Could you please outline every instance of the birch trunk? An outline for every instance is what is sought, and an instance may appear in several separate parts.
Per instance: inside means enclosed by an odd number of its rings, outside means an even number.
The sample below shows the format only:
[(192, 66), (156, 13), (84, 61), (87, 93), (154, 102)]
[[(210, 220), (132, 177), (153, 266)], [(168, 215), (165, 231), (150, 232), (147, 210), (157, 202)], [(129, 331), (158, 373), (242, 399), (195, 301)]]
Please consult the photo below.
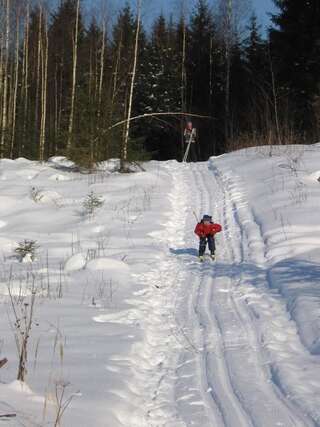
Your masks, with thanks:
[[(182, 50), (181, 67), (181, 105), (182, 111), (186, 111), (186, 94), (185, 96), (186, 88), (186, 35), (185, 12), (185, 3), (183, 2), (182, 20), (183, 30)], [(182, 119), (181, 124), (181, 155), (183, 158), (184, 152), (184, 124), (183, 126), (184, 121)]]
[[(4, 31), (2, 30), (4, 27), (3, 16), (0, 15), (0, 29), (1, 27), (0, 34), (0, 107), (0, 131), (2, 128), (2, 108), (1, 108), (3, 104), (3, 89), (4, 69)], [(0, 10), (4, 10), (4, 1), (0, 0)]]
[(45, 143), (46, 128), (47, 108), (47, 87), (48, 65), (48, 39), (47, 22), (44, 16), (43, 22), (41, 38), (42, 41), (41, 46), (42, 55), (41, 56), (41, 76), (42, 80), (41, 93), (41, 117), (40, 130), (39, 157), (40, 161), (44, 161)]
[[(3, 78), (4, 72), (3, 68), (4, 63), (3, 58), (3, 50), (2, 39), (2, 35), (0, 32), (1, 37), (0, 38), (0, 103), (2, 104), (3, 85)], [(0, 108), (0, 123), (2, 123), (2, 112)]]
[(37, 54), (37, 59), (36, 80), (36, 89), (35, 110), (35, 122), (36, 132), (38, 136), (38, 131), (40, 130), (38, 125), (40, 108), (39, 106), (40, 92), (41, 69), (41, 36), (42, 28), (43, 12), (41, 4), (39, 7), (39, 20), (38, 33)]
[[(2, 30), (4, 26), (1, 14), (0, 15), (0, 103), (2, 99), (3, 79), (3, 39), (4, 37), (3, 30)], [(3, 0), (0, 0), (0, 11), (4, 10), (3, 9)], [(1, 108), (0, 110), (0, 115), (1, 113)]]
[(101, 106), (102, 92), (103, 86), (104, 72), (105, 52), (106, 29), (106, 24), (104, 19), (103, 25), (102, 40), (101, 52), (100, 59), (100, 72), (99, 79), (98, 100), (98, 118), (100, 118), (101, 112)]
[(76, 17), (74, 37), (73, 46), (73, 67), (72, 82), (71, 105), (69, 121), (68, 134), (67, 150), (70, 150), (72, 143), (72, 138), (74, 122), (74, 110), (75, 104), (76, 84), (77, 70), (78, 48), (78, 38), (79, 24), (80, 4), (80, 0), (77, 0)]
[[(111, 102), (110, 109), (108, 117), (109, 121), (109, 123), (112, 123), (115, 103), (117, 93), (118, 89), (118, 76), (120, 65), (122, 46), (122, 35), (123, 37), (122, 31), (120, 35), (120, 40), (118, 44), (116, 56), (116, 59), (114, 67), (114, 72), (112, 69), (111, 90)], [(105, 152), (105, 157), (108, 158), (109, 154), (109, 145), (108, 138), (107, 140), (104, 152)]]
[(113, 107), (114, 105), (118, 87), (117, 88), (118, 80), (118, 74), (120, 66), (121, 55), (122, 45), (122, 39), (123, 35), (121, 31), (120, 39), (117, 52), (117, 56), (116, 61), (114, 75), (112, 89), (111, 111), (110, 118), (110, 122), (112, 122), (113, 111)]
[(125, 170), (125, 164), (128, 158), (128, 145), (130, 126), (130, 122), (132, 106), (134, 86), (136, 73), (137, 63), (138, 50), (139, 40), (140, 27), (141, 9), (141, 0), (137, 0), (137, 23), (135, 41), (134, 57), (133, 64), (131, 83), (130, 89), (129, 100), (127, 119), (125, 130), (125, 134), (121, 159), (121, 170)]
[(273, 106), (274, 111), (275, 121), (277, 136), (277, 141), (280, 146), (282, 144), (282, 140), (281, 136), (279, 119), (278, 108), (278, 99), (276, 87), (273, 65), (270, 50), (269, 48), (269, 55), (270, 69), (272, 85)]
[(10, 0), (6, 0), (6, 28), (5, 33), (4, 56), (4, 72), (3, 92), (2, 115), (2, 128), (0, 146), (0, 157), (3, 158), (4, 156), (5, 145), (7, 129), (7, 118), (8, 108), (7, 104), (8, 90), (8, 76), (9, 54), (9, 45), (10, 23)]
[(20, 29), (19, 21), (20, 19), (19, 12), (17, 12), (16, 27), (16, 43), (15, 68), (14, 81), (13, 96), (12, 119), (12, 126), (11, 141), (10, 154), (10, 158), (13, 158), (14, 145), (15, 139), (16, 122), (17, 98), (18, 90), (19, 68), (19, 53), (20, 37), (20, 33), (19, 29)]
[(23, 83), (22, 92), (24, 109), (23, 118), (23, 126), (22, 143), (21, 147), (19, 141), (19, 146), (18, 155), (21, 156), (21, 148), (23, 148), (24, 141), (26, 140), (27, 134), (28, 112), (29, 80), (29, 30), (30, 10), (30, 6), (28, 1), (25, 22), (25, 32), (23, 52)]
[(58, 128), (58, 104), (59, 106), (58, 97), (58, 73), (57, 68), (56, 66), (54, 77), (54, 154), (58, 153), (57, 152)]

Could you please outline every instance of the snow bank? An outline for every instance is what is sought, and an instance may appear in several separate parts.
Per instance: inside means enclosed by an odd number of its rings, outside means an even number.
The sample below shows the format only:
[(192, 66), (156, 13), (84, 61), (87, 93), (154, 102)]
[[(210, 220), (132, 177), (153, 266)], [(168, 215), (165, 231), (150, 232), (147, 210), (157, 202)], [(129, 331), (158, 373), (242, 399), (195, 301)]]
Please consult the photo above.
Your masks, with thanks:
[(80, 270), (84, 268), (86, 264), (86, 258), (84, 254), (80, 253), (78, 254), (76, 254), (67, 259), (64, 266), (64, 270), (67, 272), (75, 271)]
[[(0, 161), (0, 253), (1, 257), (0, 300), (1, 356), (7, 357), (9, 361), (1, 370), (0, 399), (0, 411), (9, 409), (17, 415), (10, 423), (37, 425), (53, 423), (55, 412), (54, 398), (57, 384), (66, 384), (65, 397), (73, 399), (63, 418), (63, 424), (72, 427), (93, 425), (97, 427), (120, 427), (128, 423), (137, 403), (134, 391), (126, 387), (132, 376), (128, 355), (134, 343), (140, 340), (143, 334), (140, 323), (145, 314), (140, 305), (144, 287), (140, 280), (140, 273), (148, 270), (150, 265), (160, 258), (159, 250), (148, 233), (161, 227), (164, 212), (170, 210), (170, 203), (166, 198), (166, 188), (170, 187), (171, 177), (167, 170), (158, 164), (146, 166), (149, 171), (123, 175), (111, 173), (119, 168), (119, 160), (114, 159), (103, 164), (96, 175), (79, 175), (73, 163), (63, 157), (53, 157), (46, 163), (31, 162), (25, 159)], [(14, 325), (14, 316), (8, 295), (7, 281), (11, 273), (11, 294), (17, 303), (28, 304), (33, 283), (36, 287), (36, 301), (29, 345), (27, 384), (23, 391), (15, 381), (18, 362), (14, 334), (9, 324)], [(19, 263), (13, 250), (25, 239), (34, 240), (39, 245), (34, 263)], [(106, 201), (90, 218), (82, 216), (82, 202), (92, 190)], [(42, 416), (45, 406), (48, 410), (43, 421)], [(33, 187), (36, 199), (31, 193)]]

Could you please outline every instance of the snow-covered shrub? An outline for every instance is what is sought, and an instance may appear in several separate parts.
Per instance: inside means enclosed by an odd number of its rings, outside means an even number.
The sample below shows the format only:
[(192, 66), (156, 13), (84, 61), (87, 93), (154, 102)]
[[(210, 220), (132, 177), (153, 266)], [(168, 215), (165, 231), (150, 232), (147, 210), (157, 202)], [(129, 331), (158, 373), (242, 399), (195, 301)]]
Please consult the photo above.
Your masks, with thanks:
[(86, 196), (86, 197), (83, 202), (83, 207), (87, 215), (93, 215), (96, 210), (97, 209), (103, 206), (104, 202), (103, 197), (99, 196), (92, 191)]
[(18, 255), (20, 262), (34, 261), (35, 259), (36, 251), (39, 247), (39, 245), (37, 245), (37, 242), (33, 240), (29, 240), (25, 239), (25, 240), (21, 242), (20, 241), (18, 246), (15, 250), (15, 253)]

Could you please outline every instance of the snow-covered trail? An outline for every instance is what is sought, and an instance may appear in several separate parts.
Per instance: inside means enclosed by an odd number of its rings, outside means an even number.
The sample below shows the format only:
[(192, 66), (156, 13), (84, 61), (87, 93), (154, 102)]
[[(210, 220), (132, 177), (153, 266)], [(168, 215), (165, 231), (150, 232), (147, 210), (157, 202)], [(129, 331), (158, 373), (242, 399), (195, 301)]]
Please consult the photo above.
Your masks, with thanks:
[[(134, 347), (130, 358), (133, 363), (134, 378), (129, 387), (134, 390), (137, 397), (136, 406), (140, 409), (132, 414), (129, 426), (150, 427), (183, 427), (187, 426), (222, 427), (320, 426), (319, 410), (308, 397), (302, 385), (300, 391), (295, 390), (296, 378), (285, 375), (287, 369), (298, 372), (301, 358), (313, 365), (314, 359), (305, 350), (298, 337), (294, 323), (289, 318), (285, 304), (277, 293), (269, 289), (264, 243), (258, 225), (246, 200), (239, 177), (233, 176), (232, 171), (221, 171), (212, 163), (185, 164), (167, 163), (173, 178), (173, 186), (171, 190), (172, 211), (165, 226), (165, 232), (152, 233), (163, 245), (166, 256), (154, 269), (139, 279), (150, 285), (145, 297), (144, 339)], [(217, 238), (217, 261), (200, 264), (195, 256), (197, 243), (193, 234), (195, 220), (192, 207), (198, 215), (205, 213), (214, 214), (214, 220), (222, 224), (223, 231)], [(302, 382), (306, 379), (300, 372), (300, 378)]]
[[(212, 212), (216, 215), (215, 220), (221, 223), (224, 231), (218, 238), (217, 261), (215, 265), (205, 266), (199, 279), (198, 303), (196, 311), (202, 320), (204, 339), (208, 344), (206, 359), (208, 376), (212, 397), (217, 402), (223, 417), (223, 425), (232, 426), (240, 425), (249, 426), (292, 426), (313, 425), (314, 423), (289, 401), (273, 381), (268, 364), (268, 356), (261, 341), (256, 320), (251, 314), (250, 307), (239, 291), (242, 285), (254, 280), (256, 288), (267, 281), (263, 263), (263, 243), (259, 235), (259, 230), (239, 188), (239, 177), (234, 177), (232, 183), (237, 183), (234, 188), (230, 188), (225, 176), (215, 168), (209, 170), (206, 164), (192, 166), (195, 177), (196, 189), (200, 190), (200, 202), (201, 212)], [(246, 232), (246, 224), (248, 224), (251, 234)]]

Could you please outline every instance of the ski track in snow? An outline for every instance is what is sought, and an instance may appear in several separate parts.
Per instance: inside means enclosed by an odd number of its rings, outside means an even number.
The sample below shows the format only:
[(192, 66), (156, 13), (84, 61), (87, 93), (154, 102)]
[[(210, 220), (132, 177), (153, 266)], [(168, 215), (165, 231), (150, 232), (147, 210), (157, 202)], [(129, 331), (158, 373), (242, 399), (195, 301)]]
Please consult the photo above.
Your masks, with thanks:
[[(320, 373), (318, 359), (310, 354), (301, 343), (295, 323), (291, 320), (285, 303), (277, 292), (273, 292), (269, 287), (267, 264), (264, 253), (265, 249), (261, 231), (255, 219), (254, 214), (246, 202), (244, 188), (239, 177), (234, 175), (231, 171), (220, 172), (216, 167), (212, 166), (213, 171), (229, 205), (224, 218), (228, 218), (227, 227), (232, 222), (241, 239), (233, 238), (233, 231), (228, 236), (225, 248), (232, 248), (233, 254), (232, 258), (241, 262), (238, 266), (236, 285), (230, 295), (233, 301), (234, 307), (242, 320), (241, 325), (247, 329), (252, 347), (251, 357), (255, 354), (258, 362), (257, 367), (264, 368), (264, 380), (261, 384), (267, 392), (265, 396), (261, 395), (261, 387), (259, 400), (269, 401), (270, 409), (278, 411), (278, 415), (283, 417), (283, 411), (287, 412), (288, 417), (276, 424), (272, 424), (271, 414), (266, 414), (268, 425), (258, 410), (253, 412), (256, 425), (318, 426), (320, 421), (319, 414), (319, 407), (312, 398), (312, 394), (319, 397), (319, 384), (312, 385), (310, 376), (300, 368), (306, 363), (312, 367), (313, 376), (320, 378)], [(271, 401), (272, 390), (267, 391), (266, 383), (272, 386), (274, 397)], [(299, 396), (298, 386), (302, 383), (303, 392)], [(257, 406), (253, 404), (252, 409), (255, 411)]]
[[(234, 176), (231, 171), (220, 171), (212, 161), (208, 169), (208, 163), (182, 164), (167, 163), (173, 179), (171, 194), (172, 211), (163, 231), (151, 234), (162, 244), (168, 256), (152, 270), (137, 279), (149, 286), (145, 296), (145, 316), (142, 328), (144, 335), (141, 342), (133, 346), (130, 360), (134, 375), (129, 388), (135, 392), (137, 410), (130, 419), (130, 427), (184, 427), (188, 426), (215, 427), (267, 427), (275, 426), (298, 427), (319, 425), (319, 410), (294, 391), (295, 382), (282, 382), (281, 368), (299, 371), (299, 362), (302, 358), (314, 361), (301, 344), (294, 323), (289, 317), (284, 303), (278, 293), (269, 289), (264, 244), (261, 232), (252, 212), (246, 201), (239, 177)], [(195, 220), (189, 206), (197, 207), (197, 214), (213, 213), (215, 221), (222, 223), (223, 231), (217, 238), (217, 261), (200, 264), (195, 256), (197, 243), (193, 235)], [(316, 386), (311, 393), (319, 391)], [(288, 352), (288, 341), (292, 352)], [(276, 351), (277, 359), (273, 357)]]
[[(250, 423), (255, 426), (291, 426), (314, 425), (311, 421), (292, 405), (281, 393), (271, 379), (267, 356), (263, 350), (261, 341), (254, 327), (255, 322), (238, 290), (247, 279), (255, 280), (255, 286), (259, 285), (257, 281), (265, 281), (265, 273), (262, 266), (264, 260), (263, 243), (259, 234), (259, 230), (239, 188), (235, 188), (231, 192), (220, 173), (215, 168), (216, 184), (209, 173), (203, 173), (203, 182), (211, 201), (215, 200), (216, 207), (206, 203), (204, 207), (210, 211), (219, 212), (223, 206), (223, 213), (220, 219), (224, 230), (219, 243), (218, 254), (220, 247), (224, 249), (222, 269), (229, 271), (227, 279), (224, 272), (221, 277), (214, 273), (208, 280), (213, 290), (210, 308), (217, 318), (224, 342), (224, 356), (235, 395), (250, 418)], [(247, 235), (241, 221), (246, 221), (252, 233)], [(239, 177), (234, 177), (233, 185), (239, 187)], [(248, 273), (243, 274), (245, 264), (248, 264)], [(220, 256), (218, 261), (215, 270), (219, 269)], [(242, 209), (243, 218), (239, 218)], [(238, 425), (232, 423), (226, 425)]]

